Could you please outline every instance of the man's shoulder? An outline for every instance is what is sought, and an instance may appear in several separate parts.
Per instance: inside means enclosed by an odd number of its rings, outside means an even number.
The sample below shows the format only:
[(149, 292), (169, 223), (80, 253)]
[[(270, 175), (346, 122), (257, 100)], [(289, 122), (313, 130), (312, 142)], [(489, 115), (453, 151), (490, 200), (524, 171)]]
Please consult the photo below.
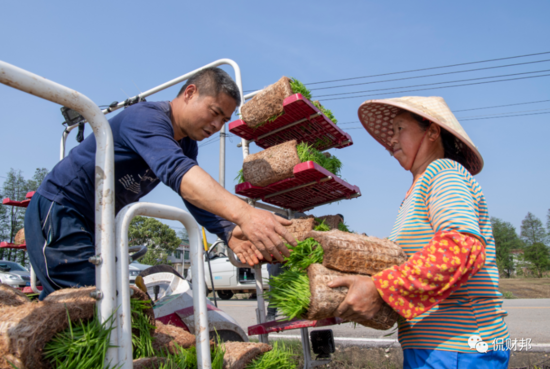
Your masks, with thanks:
[(130, 117), (133, 119), (147, 119), (156, 116), (158, 116), (164, 119), (170, 120), (170, 101), (159, 101), (157, 102), (143, 102), (139, 103), (127, 108), (123, 113), (126, 117)]

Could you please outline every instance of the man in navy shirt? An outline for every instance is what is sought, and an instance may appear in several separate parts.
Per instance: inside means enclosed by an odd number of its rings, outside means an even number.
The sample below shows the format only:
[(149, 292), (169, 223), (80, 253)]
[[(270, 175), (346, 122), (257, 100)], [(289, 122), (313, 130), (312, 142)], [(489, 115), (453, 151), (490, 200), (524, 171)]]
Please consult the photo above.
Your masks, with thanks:
[[(127, 108), (109, 121), (113, 133), (115, 156), (115, 189), (116, 213), (127, 204), (137, 201), (162, 182), (180, 194), (187, 208), (197, 221), (209, 231), (218, 235), (241, 258), (253, 266), (263, 259), (271, 261), (273, 256), (280, 261), (290, 254), (283, 241), (296, 245), (295, 241), (284, 227), (292, 222), (252, 207), (223, 189), (214, 179), (197, 165), (198, 141), (202, 141), (221, 129), (240, 103), (240, 93), (234, 81), (220, 68), (208, 68), (190, 78), (173, 101), (167, 102), (142, 102)], [(49, 173), (31, 201), (26, 213), (25, 222), (27, 248), (31, 264), (43, 286), (42, 299), (55, 290), (75, 286), (95, 285), (95, 267), (87, 260), (95, 254), (94, 239), (94, 190), (96, 139), (91, 134)]]

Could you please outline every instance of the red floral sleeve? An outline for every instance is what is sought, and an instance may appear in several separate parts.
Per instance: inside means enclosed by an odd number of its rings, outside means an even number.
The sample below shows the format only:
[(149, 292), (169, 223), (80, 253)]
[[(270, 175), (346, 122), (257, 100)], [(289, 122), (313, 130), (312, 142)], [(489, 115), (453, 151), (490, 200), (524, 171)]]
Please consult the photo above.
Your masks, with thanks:
[(443, 231), (435, 234), (429, 244), (420, 251), (416, 253), (404, 264), (387, 269), (371, 277), (382, 298), (395, 310), (406, 319), (410, 320), (426, 312), (441, 301), (445, 299), (467, 282), (470, 277), (483, 267), (485, 260), (485, 245), (476, 237), (454, 231)]

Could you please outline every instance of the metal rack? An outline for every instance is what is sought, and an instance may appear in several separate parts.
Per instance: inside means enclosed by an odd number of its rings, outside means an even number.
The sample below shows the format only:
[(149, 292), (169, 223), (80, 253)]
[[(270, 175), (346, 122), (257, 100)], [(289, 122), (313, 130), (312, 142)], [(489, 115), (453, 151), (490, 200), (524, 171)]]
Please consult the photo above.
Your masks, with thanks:
[[(264, 149), (294, 139), (299, 143), (305, 142), (322, 151), (332, 148), (343, 148), (353, 144), (351, 137), (339, 128), (308, 100), (299, 93), (286, 98), (283, 103), (284, 113), (273, 122), (253, 129), (248, 127), (244, 121), (238, 120), (229, 124), (230, 132), (242, 138), (243, 159), (249, 155), (249, 145), (252, 141)], [(349, 184), (313, 162), (304, 162), (294, 167), (294, 177), (282, 180), (265, 187), (254, 186), (247, 182), (236, 186), (235, 193), (249, 198), (249, 203), (254, 206), (259, 200), (285, 208), (289, 219), (293, 219), (295, 211), (304, 211), (337, 201), (359, 197), (361, 193), (358, 187)], [(263, 285), (260, 265), (256, 265), (257, 314), (257, 324), (248, 328), (248, 335), (259, 335), (261, 342), (268, 343), (268, 334), (281, 331), (299, 329), (300, 333), (304, 357), (304, 368), (308, 369), (329, 363), (331, 359), (314, 360), (311, 356), (308, 328), (328, 326), (342, 323), (341, 318), (335, 318), (312, 321), (297, 319), (286, 321), (265, 322), (265, 303), (262, 295)], [(238, 267), (246, 266), (237, 260), (234, 254), (229, 250), (230, 261)], [(262, 90), (245, 95), (239, 113), (245, 100), (253, 97)]]

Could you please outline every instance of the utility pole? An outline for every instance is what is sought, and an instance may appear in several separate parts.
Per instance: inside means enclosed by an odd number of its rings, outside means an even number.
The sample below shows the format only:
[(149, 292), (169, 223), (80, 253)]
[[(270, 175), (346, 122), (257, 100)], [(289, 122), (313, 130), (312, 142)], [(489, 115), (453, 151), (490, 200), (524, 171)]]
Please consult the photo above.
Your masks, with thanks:
[(220, 156), (219, 177), (219, 182), (221, 186), (225, 188), (225, 167), (226, 145), (226, 124), (224, 124), (221, 129), (220, 132)]

